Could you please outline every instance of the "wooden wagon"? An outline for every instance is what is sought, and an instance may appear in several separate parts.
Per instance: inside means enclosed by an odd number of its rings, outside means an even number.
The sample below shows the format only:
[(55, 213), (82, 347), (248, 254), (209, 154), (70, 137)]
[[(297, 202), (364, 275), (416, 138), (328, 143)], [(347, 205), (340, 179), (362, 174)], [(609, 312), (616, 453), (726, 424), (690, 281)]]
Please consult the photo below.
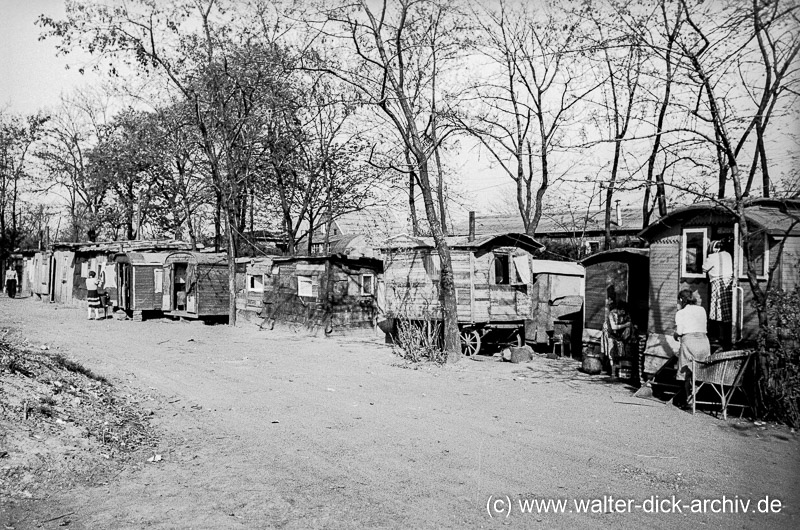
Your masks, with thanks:
[[(527, 234), (507, 233), (477, 237), (449, 237), (457, 300), (457, 314), (464, 353), (469, 356), (478, 353), (485, 339), (492, 338), (497, 342), (522, 345), (525, 338), (525, 323), (532, 318), (532, 301), (530, 291), (533, 254), (543, 246)], [(390, 239), (384, 247), (385, 313), (389, 318), (416, 321), (441, 320), (441, 307), (439, 294), (440, 258), (431, 237), (413, 237), (404, 235)], [(486, 337), (491, 332), (494, 337)]]
[(648, 288), (649, 284), (649, 250), (638, 248), (619, 248), (596, 253), (582, 260), (581, 264), (585, 267), (585, 298), (582, 343), (598, 343), (601, 336), (603, 324), (607, 316), (606, 298), (626, 302), (633, 322), (639, 332), (646, 333), (649, 304)]
[(167, 255), (164, 261), (162, 307), (163, 313), (174, 317), (193, 318), (221, 317), (229, 315), (229, 274), (226, 254), (211, 254), (187, 251), (177, 251)]
[[(742, 344), (756, 340), (758, 333), (758, 322), (746, 273), (737, 219), (726, 206), (714, 202), (702, 202), (677, 209), (644, 229), (639, 235), (650, 244), (648, 333), (644, 363), (644, 373), (651, 376), (678, 352), (679, 343), (672, 338), (678, 291), (689, 288), (708, 312), (711, 287), (702, 267), (707, 257), (710, 240), (723, 241), (730, 249), (733, 260), (734, 273), (732, 338), (734, 343)], [(773, 288), (792, 289), (800, 282), (800, 201), (759, 198), (745, 203), (745, 213), (751, 238), (751, 251), (755, 255), (759, 283), (764, 287), (771, 275)], [(710, 327), (709, 339), (713, 341), (720, 339)]]
[(134, 320), (141, 320), (147, 312), (161, 312), (163, 308), (164, 263), (169, 253), (163, 252), (131, 252), (118, 253), (115, 259), (115, 273), (117, 289), (116, 306), (132, 316)]

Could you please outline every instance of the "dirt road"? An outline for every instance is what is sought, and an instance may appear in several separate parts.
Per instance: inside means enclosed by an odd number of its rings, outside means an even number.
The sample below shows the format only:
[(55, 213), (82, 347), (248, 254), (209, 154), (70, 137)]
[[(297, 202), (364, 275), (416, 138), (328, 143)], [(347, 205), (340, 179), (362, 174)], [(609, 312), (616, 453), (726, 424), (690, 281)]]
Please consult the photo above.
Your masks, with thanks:
[[(799, 447), (795, 434), (775, 426), (760, 427), (743, 420), (723, 421), (705, 414), (694, 416), (670, 406), (632, 398), (630, 388), (579, 373), (575, 362), (538, 358), (527, 364), (463, 361), (454, 366), (407, 368), (378, 337), (319, 339), (287, 331), (260, 331), (250, 324), (237, 328), (161, 320), (88, 322), (84, 310), (4, 298), (0, 300), (0, 323), (22, 330), (30, 340), (72, 357), (117, 384), (147, 394), (164, 441), (157, 450), (163, 460), (128, 467), (109, 483), (52, 492), (49, 498), (29, 503), (28, 518), (11, 522), (17, 529), (71, 511), (71, 528), (479, 528), (545, 526), (563, 528), (666, 528), (689, 525), (800, 528)], [(523, 513), (520, 501), (567, 499), (566, 513)], [(624, 502), (589, 505), (601, 513), (578, 513), (574, 500), (610, 497)], [(779, 514), (757, 513), (765, 498), (783, 503)], [(689, 513), (692, 500), (707, 500), (702, 513)], [(714, 504), (725, 496), (737, 503)], [(684, 513), (650, 513), (656, 508)], [(59, 519), (40, 527), (57, 528)], [(738, 513), (711, 513), (715, 508)], [(749, 513), (741, 513), (747, 500)]]

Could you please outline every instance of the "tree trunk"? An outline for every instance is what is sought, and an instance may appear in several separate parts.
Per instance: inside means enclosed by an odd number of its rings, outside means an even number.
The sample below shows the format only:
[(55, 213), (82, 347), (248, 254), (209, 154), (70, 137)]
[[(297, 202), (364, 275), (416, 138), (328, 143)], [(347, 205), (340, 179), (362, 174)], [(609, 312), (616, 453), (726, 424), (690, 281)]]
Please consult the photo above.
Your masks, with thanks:
[(229, 321), (228, 323), (231, 327), (236, 325), (236, 262), (237, 251), (233, 232), (235, 225), (235, 219), (232, 219), (232, 212), (229, 210), (226, 216), (227, 248), (228, 273), (229, 275), (228, 281), (229, 295)]

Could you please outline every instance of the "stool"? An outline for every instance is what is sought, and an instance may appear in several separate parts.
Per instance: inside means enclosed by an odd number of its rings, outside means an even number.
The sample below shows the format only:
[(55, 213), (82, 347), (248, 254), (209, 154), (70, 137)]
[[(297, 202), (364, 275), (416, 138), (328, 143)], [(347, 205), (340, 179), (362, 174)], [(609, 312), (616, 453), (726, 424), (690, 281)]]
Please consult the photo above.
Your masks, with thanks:
[(568, 337), (564, 334), (553, 335), (552, 341), (553, 347), (552, 353), (554, 357), (558, 348), (558, 356), (563, 357), (566, 353), (568, 351), (569, 341)]

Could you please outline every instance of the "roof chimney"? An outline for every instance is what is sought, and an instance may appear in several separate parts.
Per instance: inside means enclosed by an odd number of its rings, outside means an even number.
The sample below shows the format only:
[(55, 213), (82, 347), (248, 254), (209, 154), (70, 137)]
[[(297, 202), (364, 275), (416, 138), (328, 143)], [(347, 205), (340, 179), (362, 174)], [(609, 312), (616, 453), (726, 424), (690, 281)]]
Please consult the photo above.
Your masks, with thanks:
[(469, 215), (469, 224), (468, 241), (473, 242), (475, 239), (475, 212), (470, 210)]
[(621, 221), (620, 204), (620, 200), (615, 200), (616, 206), (616, 223), (618, 228), (621, 227)]

